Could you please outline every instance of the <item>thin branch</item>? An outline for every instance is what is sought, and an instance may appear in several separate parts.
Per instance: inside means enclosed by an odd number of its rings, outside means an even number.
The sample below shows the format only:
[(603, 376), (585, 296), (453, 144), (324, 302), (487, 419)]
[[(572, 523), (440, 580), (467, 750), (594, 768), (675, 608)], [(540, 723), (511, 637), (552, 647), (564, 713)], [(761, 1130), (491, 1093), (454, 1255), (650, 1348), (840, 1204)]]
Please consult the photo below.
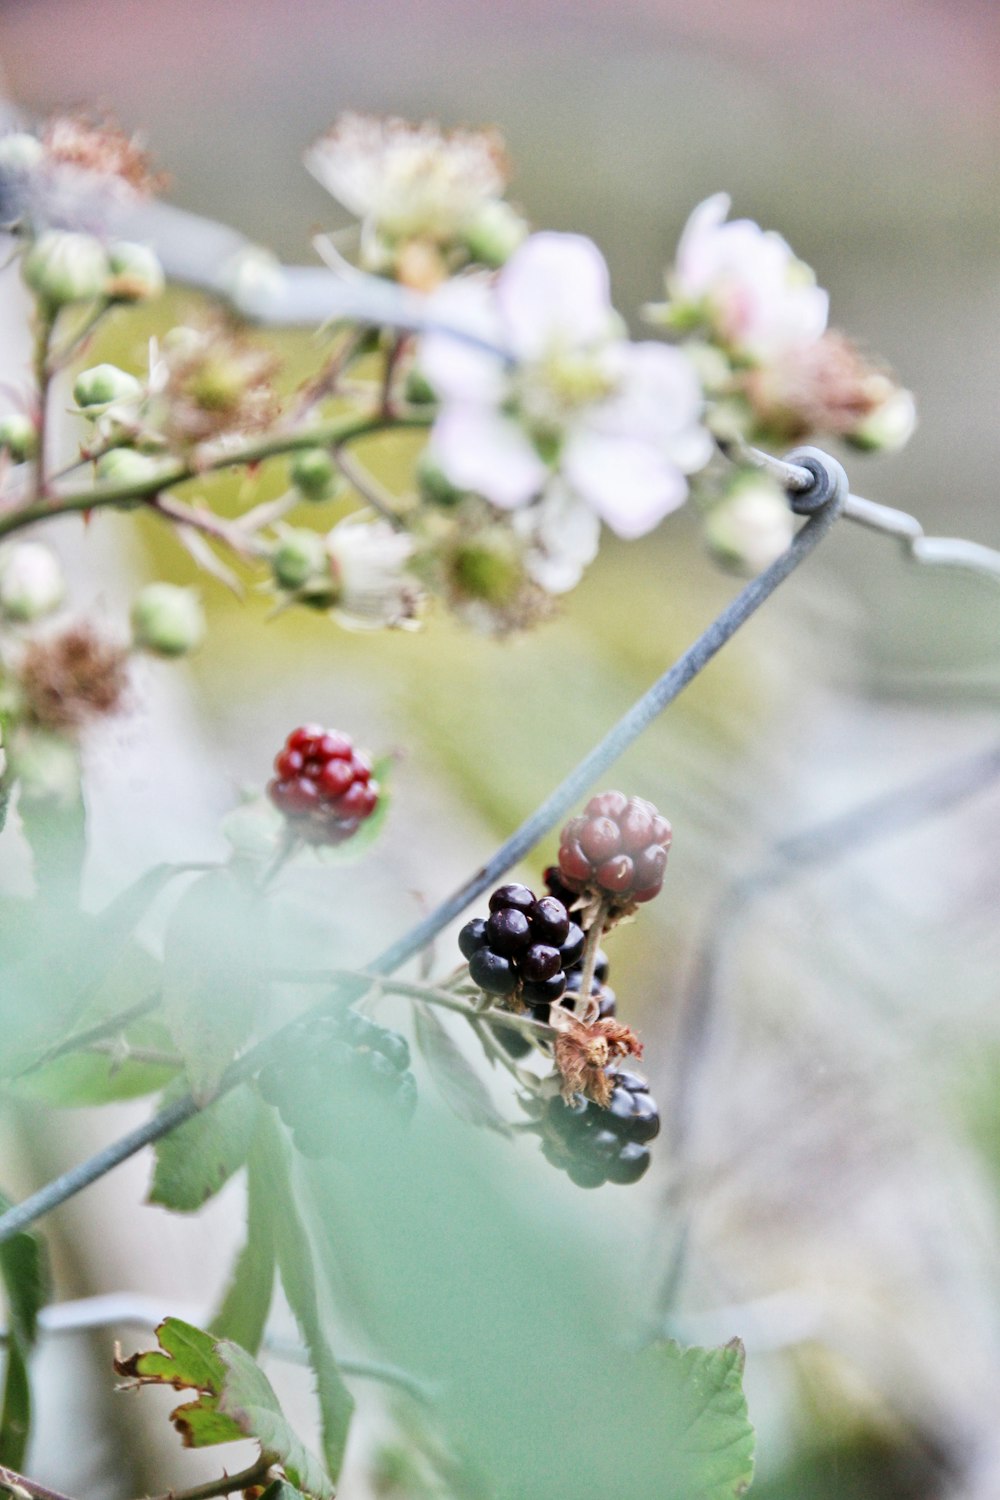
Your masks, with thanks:
[(228, 1495), (240, 1490), (246, 1490), (265, 1483), (270, 1477), (273, 1467), (271, 1460), (259, 1459), (256, 1463), (240, 1472), (230, 1475), (224, 1475), (219, 1478), (194, 1487), (169, 1491), (154, 1500), (212, 1500), (212, 1497)]
[[(841, 512), (841, 501), (834, 499), (806, 521), (785, 553), (757, 578), (749, 582), (685, 653), (646, 692), (476, 874), (367, 966), (368, 974), (389, 975), (422, 950), (477, 897), (491, 886), (557, 824), (578, 799), (676, 698), (828, 534)], [(190, 1094), (174, 1101), (140, 1126), (72, 1168), (0, 1216), (0, 1244), (199, 1112), (199, 1105)], [(227, 1069), (212, 1099), (217, 1098), (253, 1074), (273, 1047), (274, 1037), (267, 1038)]]
[(37, 500), (15, 512), (0, 517), (0, 537), (55, 516), (119, 506), (135, 500), (147, 499), (190, 479), (236, 466), (251, 465), (275, 456), (311, 447), (343, 445), (388, 428), (428, 426), (431, 420), (430, 413), (423, 412), (399, 412), (389, 421), (381, 413), (315, 424), (222, 448), (210, 449), (200, 455), (198, 463), (174, 461), (143, 481), (98, 485), (62, 494), (43, 503)]
[(31, 1497), (35, 1500), (72, 1500), (68, 1496), (45, 1486), (0, 1464), (0, 1487), (7, 1490), (21, 1500), (26, 1496)]
[(356, 461), (338, 444), (333, 449), (333, 457), (338, 467), (351, 486), (364, 500), (369, 507), (398, 530), (404, 529), (404, 523), (396, 509), (396, 496), (388, 489), (379, 483), (370, 472)]

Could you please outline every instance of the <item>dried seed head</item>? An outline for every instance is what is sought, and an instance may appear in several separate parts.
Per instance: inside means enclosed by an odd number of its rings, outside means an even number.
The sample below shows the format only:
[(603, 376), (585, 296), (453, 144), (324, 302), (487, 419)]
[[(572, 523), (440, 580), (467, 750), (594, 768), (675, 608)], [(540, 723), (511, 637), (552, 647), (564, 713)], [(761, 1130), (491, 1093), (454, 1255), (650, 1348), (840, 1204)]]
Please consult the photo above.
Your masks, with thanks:
[(78, 728), (90, 719), (109, 715), (121, 710), (128, 682), (128, 653), (125, 648), (102, 637), (89, 624), (81, 623), (72, 626), (56, 635), (30, 642), (23, 652), (17, 673), (27, 720), (47, 730), (62, 731)]

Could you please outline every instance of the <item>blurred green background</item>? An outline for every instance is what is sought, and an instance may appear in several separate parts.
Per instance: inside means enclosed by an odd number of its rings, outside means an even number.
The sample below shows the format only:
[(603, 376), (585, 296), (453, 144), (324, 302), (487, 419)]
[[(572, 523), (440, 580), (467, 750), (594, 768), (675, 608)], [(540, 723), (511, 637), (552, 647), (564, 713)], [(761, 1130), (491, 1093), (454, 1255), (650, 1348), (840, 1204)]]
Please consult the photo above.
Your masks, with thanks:
[[(848, 462), (856, 491), (915, 512), (930, 530), (1000, 546), (1000, 360), (1000, 30), (993, 1), (851, 0), (836, 7), (755, 0), (708, 8), (679, 0), (536, 4), (164, 1), (19, 0), (0, 6), (0, 64), (8, 97), (30, 114), (96, 101), (145, 134), (179, 204), (229, 221), (289, 259), (308, 259), (310, 234), (347, 221), (300, 166), (301, 151), (345, 108), (500, 126), (515, 164), (513, 196), (537, 225), (590, 233), (609, 258), (617, 304), (628, 316), (660, 293), (662, 273), (690, 208), (713, 190), (729, 190), (735, 209), (781, 231), (831, 291), (832, 321), (889, 362), (918, 397), (922, 425), (903, 456)], [(734, 932), (721, 978), (720, 1021), (699, 1081), (697, 1124), (685, 1158), (643, 1191), (642, 1249), (651, 1288), (664, 1276), (677, 1201), (694, 1207), (686, 1313), (736, 1306), (727, 1331), (747, 1337), (751, 1412), (761, 1430), (759, 1496), (987, 1500), (1000, 1491), (994, 1403), (1000, 1398), (995, 1171), (1000, 1124), (996, 970), (1000, 796), (994, 788), (955, 812), (763, 898)], [(348, 636), (324, 619), (269, 614), (261, 596), (242, 605), (205, 580), (213, 634), (186, 677), (185, 700), (219, 811), (240, 781), (260, 783), (288, 727), (306, 718), (339, 724), (375, 750), (401, 750), (390, 828), (346, 907), (336, 870), (297, 876), (298, 921), (360, 960), (465, 876), (716, 613), (735, 588), (703, 557), (695, 519), (682, 513), (631, 547), (610, 542), (555, 624), (503, 646), (474, 638), (440, 617), (421, 636)], [(676, 848), (663, 900), (613, 941), (614, 980), (623, 1013), (642, 1027), (657, 1094), (670, 1105), (673, 1030), (694, 954), (728, 879), (757, 865), (771, 842), (988, 742), (995, 736), (1000, 593), (979, 580), (920, 574), (886, 541), (843, 526), (626, 758), (611, 780), (658, 803), (675, 823)], [(149, 522), (126, 551), (127, 520), (103, 518), (123, 593), (138, 575), (192, 579), (190, 562)], [(114, 325), (100, 352), (140, 369), (160, 312)], [(173, 811), (141, 776), (136, 801), (152, 858)], [(275, 336), (290, 383), (314, 355), (308, 336)], [(99, 1285), (100, 1260), (81, 1229), (76, 1275)], [(803, 1325), (769, 1298), (793, 1292), (811, 1310)], [(391, 446), (372, 461), (391, 482), (402, 468)], [(235, 485), (213, 481), (213, 503), (241, 504)], [(285, 477), (273, 464), (256, 494), (278, 493)], [(551, 845), (522, 873), (536, 880)]]

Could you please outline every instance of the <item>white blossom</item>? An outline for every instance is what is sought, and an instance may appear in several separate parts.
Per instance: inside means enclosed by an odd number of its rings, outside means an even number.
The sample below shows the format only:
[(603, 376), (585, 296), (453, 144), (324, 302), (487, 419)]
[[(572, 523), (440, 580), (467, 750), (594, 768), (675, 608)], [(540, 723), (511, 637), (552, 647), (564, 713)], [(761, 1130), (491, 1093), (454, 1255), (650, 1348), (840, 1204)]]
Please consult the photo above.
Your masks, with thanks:
[(371, 271), (398, 271), (397, 248), (415, 240), (446, 248), (477, 231), (503, 194), (508, 176), (502, 141), (494, 131), (464, 130), (445, 132), (429, 121), (418, 125), (347, 112), (305, 155), (306, 167), (329, 192), (362, 222), (362, 264)]
[(817, 285), (812, 269), (796, 257), (784, 239), (774, 231), (764, 231), (751, 219), (725, 220), (731, 203), (727, 194), (719, 193), (699, 204), (686, 223), (667, 285), (672, 312), (703, 318), (723, 344), (735, 354), (758, 362), (771, 359), (791, 346), (817, 340), (827, 327), (828, 294)]
[(705, 465), (712, 443), (700, 422), (701, 392), (691, 365), (679, 352), (659, 343), (629, 343), (611, 304), (607, 266), (593, 242), (576, 235), (541, 233), (526, 240), (492, 282), (470, 278), (443, 288), (435, 300), (440, 321), (467, 329), (482, 342), (476, 344), (435, 332), (422, 341), (419, 364), (443, 405), (431, 437), (431, 455), (454, 486), (478, 493), (502, 509), (517, 510), (539, 500), (555, 478), (622, 537), (642, 536), (687, 498), (686, 475)]
[(413, 538), (396, 530), (386, 521), (365, 519), (352, 516), (338, 523), (325, 537), (335, 591), (333, 612), (342, 624), (360, 629), (393, 627), (414, 628), (422, 599), (420, 588), (413, 576), (407, 571), (414, 549)]

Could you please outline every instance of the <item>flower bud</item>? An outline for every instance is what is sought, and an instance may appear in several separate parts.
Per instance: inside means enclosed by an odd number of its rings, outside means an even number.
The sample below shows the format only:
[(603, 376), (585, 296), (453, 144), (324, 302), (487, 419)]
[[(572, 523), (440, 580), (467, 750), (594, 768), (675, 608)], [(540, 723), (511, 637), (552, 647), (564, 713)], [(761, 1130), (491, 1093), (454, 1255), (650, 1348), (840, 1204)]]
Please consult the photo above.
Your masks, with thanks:
[(152, 456), (126, 448), (117, 448), (101, 456), (96, 465), (96, 478), (101, 483), (121, 485), (130, 484), (144, 484), (155, 476), (161, 468), (160, 461)]
[(411, 405), (426, 405), (433, 404), (437, 399), (436, 393), (420, 369), (414, 365), (407, 373), (405, 383), (405, 398)]
[(12, 132), (0, 137), (0, 172), (28, 173), (40, 165), (45, 153), (42, 142), (36, 137), (26, 132)]
[(161, 295), (166, 284), (163, 269), (155, 252), (147, 246), (131, 242), (117, 242), (109, 248), (108, 256), (112, 277), (108, 292), (116, 301), (133, 302), (152, 298)]
[(307, 529), (288, 529), (281, 538), (271, 558), (271, 563), (276, 583), (283, 589), (296, 592), (313, 584), (330, 586), (332, 582), (326, 545), (322, 537)]
[(417, 480), (422, 497), (427, 501), (446, 509), (454, 507), (462, 497), (462, 492), (453, 485), (437, 462), (430, 454), (429, 450), (425, 450), (417, 461), (416, 470)]
[(197, 648), (203, 641), (206, 627), (203, 610), (196, 591), (167, 583), (153, 583), (145, 587), (135, 600), (130, 614), (135, 645), (163, 657), (179, 657)]
[(0, 614), (8, 620), (25, 623), (38, 619), (56, 609), (64, 597), (65, 583), (61, 567), (55, 555), (41, 543), (26, 542), (0, 547)]
[(236, 254), (225, 266), (220, 279), (223, 288), (243, 317), (257, 318), (272, 310), (284, 292), (284, 274), (279, 260), (270, 251), (258, 246), (247, 246)]
[(331, 500), (341, 487), (341, 476), (332, 456), (328, 449), (321, 447), (314, 447), (301, 450), (294, 455), (290, 465), (290, 481), (306, 500), (317, 503)]
[(910, 438), (916, 426), (916, 410), (914, 398), (909, 390), (897, 388), (856, 428), (846, 435), (846, 440), (859, 449), (871, 452), (895, 452), (902, 448)]
[(142, 386), (134, 376), (109, 363), (104, 363), (81, 372), (74, 383), (73, 394), (78, 406), (82, 408), (103, 408), (113, 402), (134, 400), (142, 394)]
[(498, 267), (504, 264), (527, 236), (528, 224), (505, 200), (495, 199), (484, 204), (466, 232), (465, 238), (467, 247), (473, 260), (492, 267)]
[(793, 516), (786, 497), (778, 485), (764, 475), (751, 474), (738, 477), (730, 491), (708, 514), (705, 524), (705, 538), (711, 554), (721, 565), (746, 576), (755, 576), (777, 559), (791, 543), (795, 529)]
[(10, 413), (0, 419), (0, 448), (5, 449), (13, 461), (17, 463), (23, 462), (34, 455), (37, 449), (37, 430), (33, 421), (26, 414)]
[(81, 789), (81, 772), (78, 752), (73, 743), (62, 735), (34, 728), (18, 732), (10, 748), (11, 767), (18, 780), (21, 802), (71, 807), (79, 801)]
[(99, 242), (90, 235), (63, 230), (47, 230), (33, 243), (25, 255), (22, 268), (25, 281), (52, 313), (65, 305), (102, 296), (107, 290), (109, 269), (107, 257)]

